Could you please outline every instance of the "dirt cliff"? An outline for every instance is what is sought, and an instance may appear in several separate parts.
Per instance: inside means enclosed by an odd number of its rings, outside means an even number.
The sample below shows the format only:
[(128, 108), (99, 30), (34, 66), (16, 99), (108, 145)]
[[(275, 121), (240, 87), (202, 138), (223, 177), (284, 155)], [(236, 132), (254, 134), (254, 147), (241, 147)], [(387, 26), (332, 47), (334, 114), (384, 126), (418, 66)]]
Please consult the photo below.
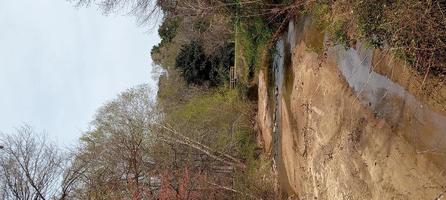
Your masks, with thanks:
[[(283, 39), (291, 54), (289, 63), (284, 66), (283, 84), (276, 85), (278, 93), (276, 102), (269, 97), (268, 82), (264, 71), (259, 74), (259, 91), (258, 124), (262, 141), (267, 151), (274, 151), (276, 145), (282, 167), (278, 167), (282, 180), (289, 195), (297, 199), (441, 199), (446, 197), (446, 90), (443, 80), (418, 74), (405, 64), (384, 51), (367, 48), (358, 42), (349, 49), (331, 44), (308, 19), (300, 19), (290, 23), (289, 28)], [(275, 116), (270, 105), (276, 103), (279, 116)], [(278, 124), (278, 131), (274, 130), (274, 123)], [(273, 143), (276, 136), (280, 142)]]

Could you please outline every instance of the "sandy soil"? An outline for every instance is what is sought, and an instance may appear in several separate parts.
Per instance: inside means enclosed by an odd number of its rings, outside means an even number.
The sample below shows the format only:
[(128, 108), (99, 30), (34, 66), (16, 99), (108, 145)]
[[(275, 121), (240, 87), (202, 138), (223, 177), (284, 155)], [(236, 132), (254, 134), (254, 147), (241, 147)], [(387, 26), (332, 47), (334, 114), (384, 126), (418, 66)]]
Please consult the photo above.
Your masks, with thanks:
[[(264, 149), (265, 153), (269, 154), (271, 153), (272, 137), (272, 117), (269, 104), (268, 91), (267, 85), (266, 81), (259, 81), (258, 90), (258, 110), (257, 117), (258, 133), (259, 131), (258, 138), (258, 142), (263, 149)], [(261, 70), (258, 76), (259, 80), (266, 80), (265, 74), (264, 70)]]
[(441, 77), (425, 76), (425, 74), (421, 74), (417, 73), (414, 69), (408, 66), (406, 62), (402, 61), (391, 56), (389, 52), (385, 50), (383, 51), (376, 49), (373, 55), (374, 70), (381, 74), (386, 76), (393, 81), (405, 87), (410, 93), (414, 95), (419, 99), (426, 103), (431, 109), (446, 115), (446, 77)]
[[(281, 150), (286, 176), (292, 191), (290, 195), (298, 199), (446, 199), (446, 168), (443, 164), (446, 159), (446, 154), (425, 150), (421, 150), (415, 141), (408, 139), (404, 125), (406, 120), (410, 121), (411, 117), (403, 117), (398, 123), (379, 116), (368, 107), (361, 104), (353, 90), (349, 86), (337, 66), (336, 53), (328, 51), (321, 55), (310, 51), (302, 40), (293, 51), (292, 60), (292, 81), (285, 85), (285, 90), (291, 93), (282, 96), (281, 105)], [(258, 121), (265, 148), (271, 150), (271, 118), (267, 100), (267, 87), (262, 78), (265, 75), (259, 75), (259, 100)], [(416, 93), (416, 96), (435, 110), (440, 112), (444, 112), (444, 87), (435, 92)], [(396, 82), (408, 81), (409, 73), (394, 72), (391, 79)], [(430, 88), (439, 87), (437, 82), (428, 80), (425, 85)], [(410, 92), (414, 92), (418, 85), (414, 84), (405, 85)], [(377, 64), (377, 70), (384, 74), (389, 73), (384, 67)], [(422, 129), (426, 131), (422, 137), (429, 137), (429, 129)], [(384, 62), (395, 62), (390, 59)], [(375, 64), (378, 59), (374, 58)]]

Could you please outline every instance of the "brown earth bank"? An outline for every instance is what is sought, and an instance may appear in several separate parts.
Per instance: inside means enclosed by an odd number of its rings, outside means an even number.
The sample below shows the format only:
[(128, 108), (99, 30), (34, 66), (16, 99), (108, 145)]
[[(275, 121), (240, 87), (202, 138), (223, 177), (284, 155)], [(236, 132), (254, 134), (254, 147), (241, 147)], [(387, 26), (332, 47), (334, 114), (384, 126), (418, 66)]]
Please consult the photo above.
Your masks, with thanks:
[[(415, 74), (396, 59), (382, 51), (368, 49), (360, 44), (348, 50), (342, 48), (325, 45), (323, 53), (314, 52), (314, 37), (307, 34), (314, 33), (314, 27), (306, 20), (300, 20), (295, 29), (299, 35), (292, 53), (289, 69), (285, 71), (285, 78), (278, 106), (280, 117), (279, 125), (280, 133), (280, 151), (283, 167), (281, 172), (286, 179), (289, 196), (298, 199), (439, 199), (446, 198), (446, 131), (442, 120), (445, 119), (445, 93), (444, 80)], [(268, 152), (273, 149), (272, 145), (274, 117), (268, 105), (273, 103), (268, 97), (268, 87), (264, 72), (259, 72), (259, 87), (258, 124), (263, 145)], [(370, 65), (377, 76), (385, 75), (390, 83), (387, 88), (377, 91), (355, 87), (356, 80), (351, 78), (345, 70), (351, 67), (354, 73), (358, 66), (348, 64), (351, 52)], [(367, 84), (382, 84), (382, 79), (374, 81), (371, 75), (367, 80)], [(408, 91), (400, 91), (400, 86)], [(396, 93), (393, 88), (399, 89)]]
[(268, 92), (266, 77), (267, 75), (264, 70), (261, 70), (258, 75), (259, 80), (263, 80), (264, 81), (259, 81), (258, 86), (258, 105), (257, 122), (260, 126), (258, 129), (258, 142), (263, 149), (268, 155), (271, 151), (272, 137), (272, 114), (271, 116), (272, 111), (270, 110)]

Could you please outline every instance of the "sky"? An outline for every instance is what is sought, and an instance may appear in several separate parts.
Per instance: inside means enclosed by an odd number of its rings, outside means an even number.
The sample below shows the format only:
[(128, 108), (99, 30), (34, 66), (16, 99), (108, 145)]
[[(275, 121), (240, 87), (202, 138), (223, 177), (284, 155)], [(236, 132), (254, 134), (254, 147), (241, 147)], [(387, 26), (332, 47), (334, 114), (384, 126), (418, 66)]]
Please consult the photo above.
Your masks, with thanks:
[(140, 84), (147, 83), (156, 90), (156, 81), (152, 75), (152, 62), (150, 56), (150, 49), (160, 41), (156, 30), (152, 30), (147, 26), (138, 26), (134, 17), (120, 14), (105, 16), (94, 6), (87, 8), (76, 8), (66, 0), (0, 0), (0, 132), (11, 133), (16, 128), (24, 124), (30, 125), (38, 132), (44, 133), (53, 141), (62, 146), (70, 146), (75, 144), (80, 135), (89, 128), (89, 123), (93, 118), (97, 109), (106, 102), (114, 98), (121, 92), (128, 88)]

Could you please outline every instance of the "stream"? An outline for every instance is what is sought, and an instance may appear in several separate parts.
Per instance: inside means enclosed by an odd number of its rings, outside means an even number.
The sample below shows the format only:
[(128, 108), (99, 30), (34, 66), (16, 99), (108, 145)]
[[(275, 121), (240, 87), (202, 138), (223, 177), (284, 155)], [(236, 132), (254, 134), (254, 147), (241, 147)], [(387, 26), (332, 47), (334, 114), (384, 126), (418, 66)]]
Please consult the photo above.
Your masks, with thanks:
[(287, 177), (284, 166), (281, 151), (281, 129), (280, 125), (281, 119), (281, 113), (280, 111), (284, 105), (282, 105), (280, 100), (286, 91), (284, 88), (284, 82), (286, 70), (284, 69), (291, 67), (291, 53), (296, 45), (296, 37), (297, 33), (294, 27), (294, 21), (289, 21), (288, 31), (284, 33), (276, 43), (275, 48), (275, 53), (273, 61), (274, 93), (274, 98), (273, 131), (273, 155), (276, 162), (276, 166), (278, 170), (279, 181), (281, 185), (285, 190), (289, 190), (290, 186), (288, 184)]

